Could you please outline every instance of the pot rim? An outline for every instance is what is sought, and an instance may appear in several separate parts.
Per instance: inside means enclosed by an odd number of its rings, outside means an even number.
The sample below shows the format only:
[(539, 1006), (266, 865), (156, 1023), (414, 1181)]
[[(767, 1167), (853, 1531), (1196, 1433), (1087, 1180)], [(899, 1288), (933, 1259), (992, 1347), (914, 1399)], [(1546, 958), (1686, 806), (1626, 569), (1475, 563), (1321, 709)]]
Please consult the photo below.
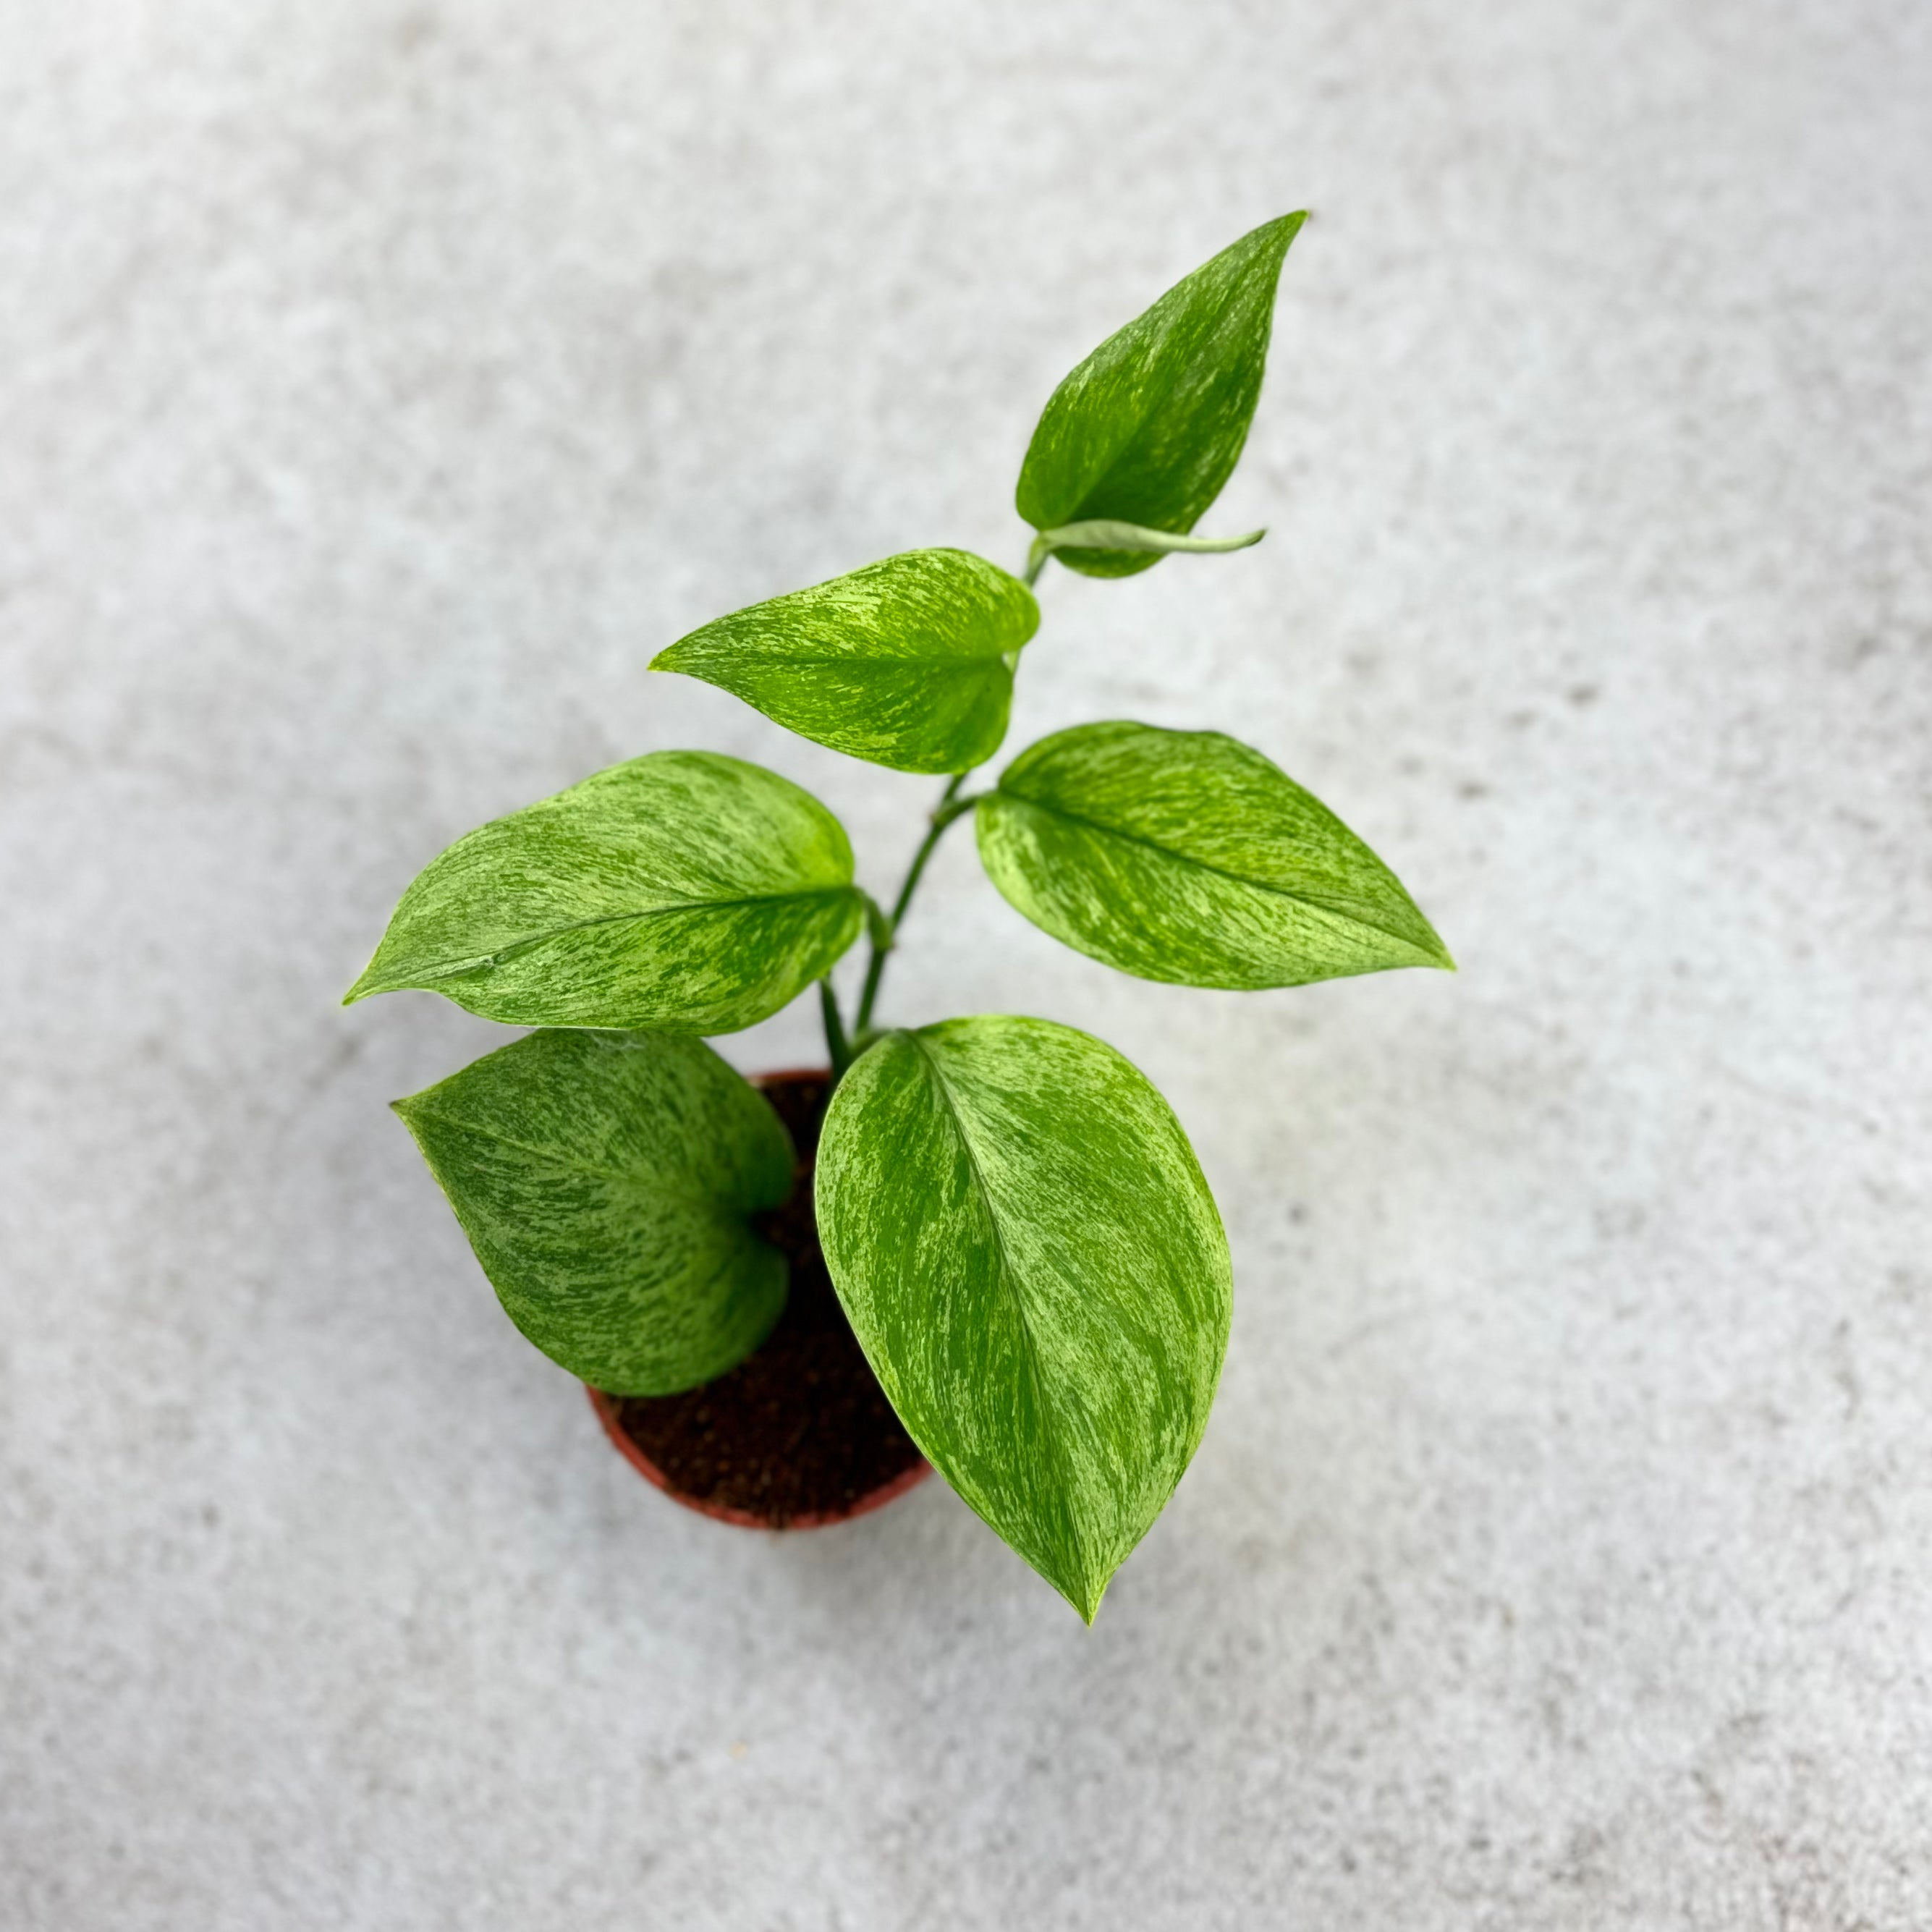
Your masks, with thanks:
[(676, 1503), (697, 1514), (734, 1526), (777, 1532), (826, 1527), (852, 1520), (896, 1499), (932, 1473), (932, 1466), (923, 1457), (884, 1484), (861, 1496), (844, 1509), (796, 1515), (778, 1524), (734, 1506), (692, 1496), (674, 1488), (663, 1471), (649, 1458), (622, 1428), (620, 1417), (621, 1398), (584, 1384), (591, 1404), (612, 1444), (639, 1474)]

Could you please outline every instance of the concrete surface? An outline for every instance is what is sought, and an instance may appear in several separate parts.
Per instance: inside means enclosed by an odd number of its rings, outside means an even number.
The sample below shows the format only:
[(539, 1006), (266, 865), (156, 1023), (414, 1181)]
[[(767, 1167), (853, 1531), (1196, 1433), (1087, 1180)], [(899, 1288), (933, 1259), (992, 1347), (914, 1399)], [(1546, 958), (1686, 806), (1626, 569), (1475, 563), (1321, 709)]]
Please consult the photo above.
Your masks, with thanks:
[[(0, 1924), (11, 1928), (1911, 1928), (1932, 1924), (1932, 11), (1916, 0), (1079, 4), (100, 4), (0, 8), (0, 799), (7, 1024), (0, 1255)], [(1466, 968), (1243, 998), (1119, 980), (1023, 927), (952, 841), (889, 988), (899, 1015), (1032, 1010), (1098, 1030), (1169, 1091), (1225, 1206), (1238, 1270), (1231, 1366), (1198, 1462), (1089, 1633), (940, 1486), (851, 1528), (774, 1543), (682, 1516), (620, 1465), (574, 1388), (509, 1329), (386, 1102), (500, 1037), (425, 995), (337, 1010), (400, 887), (452, 836), (626, 755), (692, 743), (759, 758), (816, 788), (845, 816), (874, 886), (895, 878), (930, 787), (801, 746), (723, 695), (640, 668), (693, 622), (916, 543), (1020, 557), (1010, 488), (1036, 410), (1066, 367), (1174, 277), (1256, 221), (1306, 202), (1258, 427), (1214, 527), (1274, 526), (1260, 550), (1108, 585), (1051, 574), (1011, 740), (1110, 714), (1236, 729), (1321, 792), (1399, 866)], [(728, 1046), (748, 1067), (815, 1052), (802, 1009)]]

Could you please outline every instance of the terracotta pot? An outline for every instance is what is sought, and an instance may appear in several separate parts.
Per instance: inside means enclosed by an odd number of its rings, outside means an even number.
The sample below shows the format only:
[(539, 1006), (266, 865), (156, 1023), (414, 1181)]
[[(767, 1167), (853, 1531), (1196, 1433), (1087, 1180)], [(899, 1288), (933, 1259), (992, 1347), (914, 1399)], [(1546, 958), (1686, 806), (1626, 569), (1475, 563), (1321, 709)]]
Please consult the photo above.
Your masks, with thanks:
[[(814, 1528), (848, 1521), (884, 1506), (910, 1490), (932, 1473), (931, 1465), (922, 1459), (847, 1504), (833, 1510), (795, 1514), (779, 1524), (735, 1506), (687, 1494), (674, 1486), (664, 1471), (647, 1456), (623, 1428), (620, 1418), (622, 1399), (586, 1386), (590, 1401), (608, 1436), (621, 1454), (644, 1478), (680, 1505), (717, 1521), (742, 1527), (772, 1530)], [(752, 1076), (754, 1084), (768, 1091), (802, 1083), (824, 1082), (830, 1076), (825, 1069), (794, 1069)]]

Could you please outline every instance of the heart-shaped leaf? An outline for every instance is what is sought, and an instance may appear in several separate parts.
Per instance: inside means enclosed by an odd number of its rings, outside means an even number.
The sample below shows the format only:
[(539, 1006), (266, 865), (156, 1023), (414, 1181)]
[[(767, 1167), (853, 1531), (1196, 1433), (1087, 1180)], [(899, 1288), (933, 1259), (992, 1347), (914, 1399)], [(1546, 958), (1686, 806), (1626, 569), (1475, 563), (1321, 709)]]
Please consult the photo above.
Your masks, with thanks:
[[(1060, 383), (1042, 415), (1025, 458), (1016, 494), (1019, 514), (1042, 532), (1089, 520), (1110, 521), (1186, 534), (1218, 495), (1240, 458), (1262, 383), (1278, 278), (1286, 252), (1306, 217), (1298, 212), (1260, 226), (1194, 272), (1094, 351)], [(1061, 562), (1089, 575), (1120, 578), (1153, 566), (1160, 555), (1148, 550), (1058, 548)]]
[(411, 1131), (510, 1317), (525, 1336), (555, 1361), (596, 1388), (618, 1394), (667, 1394), (712, 1380), (753, 1350), (771, 1329), (785, 1302), (788, 1270), (782, 1254), (752, 1232), (749, 1216), (782, 1204), (793, 1185), (794, 1155), (788, 1135), (767, 1102), (702, 1042), (664, 1035), (545, 1030), (520, 1040), (394, 1107)]
[(468, 833), (432, 862), (405, 892), (374, 958), (344, 1002), (400, 988), (433, 989), (480, 1016), (511, 1024), (659, 1029), (688, 1034), (722, 1034), (747, 1027), (777, 1011), (839, 958), (856, 937), (863, 916), (848, 838), (836, 818), (805, 790), (763, 768), (716, 754), (666, 751), (615, 766), (555, 796)]
[(759, 604), (706, 624), (658, 654), (650, 668), (688, 674), (732, 692), (789, 730), (846, 754), (902, 771), (933, 773), (962, 772), (992, 756), (1006, 734), (1012, 685), (1012, 656), (1034, 634), (1040, 615), (1032, 594), (1018, 580), (980, 557), (955, 549), (927, 549), (896, 555), (828, 582)]
[(1129, 974), (1170, 983), (1246, 989), (1282, 986), (1402, 966), (1453, 967), (1448, 950), (1393, 874), (1346, 825), (1261, 754), (1220, 733), (1172, 731), (1125, 721), (1078, 727), (1052, 735), (1020, 754), (976, 808), (976, 838), (985, 868), (1004, 897), (1027, 918), (1064, 943)]
[(848, 1317), (881, 1384), (918, 1445), (971, 1507), (1091, 1622), (1108, 1581), (1163, 1508), (1199, 1442), (1220, 1371), (1229, 1322), (1232, 1273), (1226, 1238), (1210, 1195), (1182, 1130), (1160, 1095), (1126, 1059), (1090, 1035), (1039, 1019), (986, 1016), (884, 1036), (861, 1056), (835, 1091), (817, 1155), (816, 1210), (826, 1257)]

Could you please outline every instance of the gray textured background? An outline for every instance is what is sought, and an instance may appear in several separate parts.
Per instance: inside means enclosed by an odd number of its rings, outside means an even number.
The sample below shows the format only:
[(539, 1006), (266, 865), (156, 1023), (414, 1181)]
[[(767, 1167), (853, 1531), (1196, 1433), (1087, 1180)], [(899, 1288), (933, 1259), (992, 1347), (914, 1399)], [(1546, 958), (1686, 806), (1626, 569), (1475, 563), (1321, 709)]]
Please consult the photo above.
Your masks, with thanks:
[[(1194, 1927), (1912, 1928), (1932, 1924), (1932, 11), (1918, 0), (1048, 4), (0, 4), (0, 754), (5, 1026), (0, 1424), (0, 1924), (16, 1928)], [(577, 1390), (509, 1329), (386, 1102), (500, 1037), (425, 995), (335, 1009), (401, 886), (452, 836), (626, 755), (693, 743), (758, 758), (815, 788), (844, 816), (875, 889), (896, 878), (931, 786), (815, 752), (715, 692), (640, 670), (655, 647), (720, 611), (919, 543), (1023, 554), (1010, 488), (1036, 411), (1065, 368), (1181, 272), (1257, 221), (1304, 202), (1256, 435), (1213, 526), (1273, 525), (1260, 550), (1102, 584), (1049, 573), (1011, 742), (1093, 716), (1234, 728), (1324, 795), (1399, 867), (1465, 966), (1244, 998), (1147, 986), (1059, 951), (1006, 910), (954, 836), (890, 985), (899, 1016), (1020, 1009), (1099, 1031), (1169, 1092), (1225, 1207), (1238, 1274), (1231, 1364), (1202, 1453), (1090, 1633), (938, 1485), (858, 1526), (781, 1541), (718, 1529), (665, 1506), (610, 1453)], [(726, 1045), (748, 1067), (815, 1052), (802, 1009)]]

